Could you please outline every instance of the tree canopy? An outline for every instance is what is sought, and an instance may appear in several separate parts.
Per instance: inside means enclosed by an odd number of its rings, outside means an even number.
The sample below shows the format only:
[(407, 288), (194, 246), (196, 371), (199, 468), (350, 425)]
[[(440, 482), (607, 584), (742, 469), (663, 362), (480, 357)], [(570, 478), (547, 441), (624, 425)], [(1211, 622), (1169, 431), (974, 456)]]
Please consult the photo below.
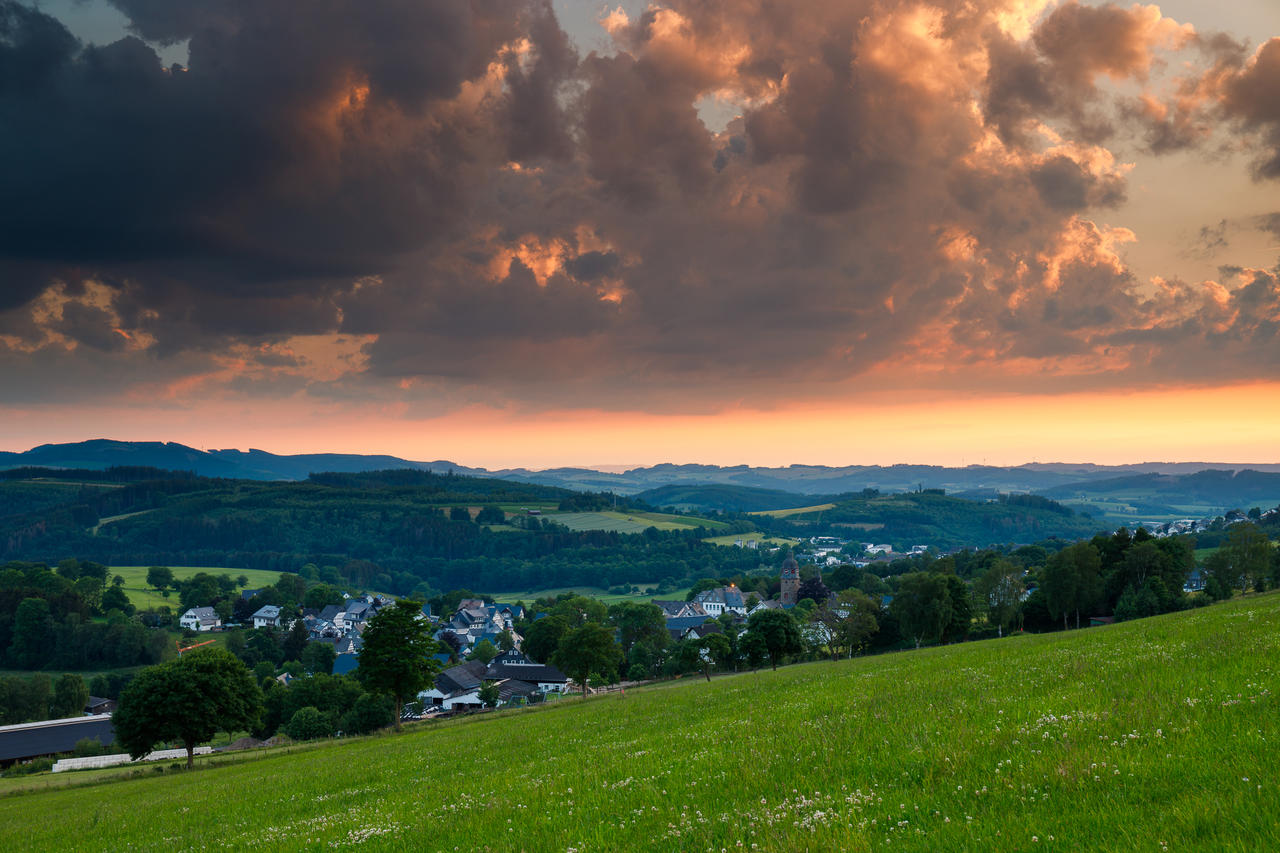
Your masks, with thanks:
[(588, 679), (594, 673), (608, 676), (614, 673), (622, 659), (621, 649), (614, 640), (613, 630), (596, 622), (586, 622), (580, 626), (565, 632), (551, 660), (583, 687), (585, 699)]
[(421, 615), (422, 602), (402, 599), (380, 610), (370, 620), (363, 633), (363, 643), (359, 656), (357, 675), (369, 690), (391, 695), (395, 699), (396, 727), (400, 728), (400, 714), (406, 702), (430, 684), (439, 667), (433, 656), (438, 652), (438, 644), (431, 638), (431, 624)]
[(173, 661), (145, 669), (124, 689), (112, 718), (117, 740), (137, 760), (162, 743), (180, 741), (187, 752), (187, 766), (191, 768), (194, 747), (211, 739), (217, 731), (250, 730), (258, 721), (262, 705), (262, 695), (249, 672), (239, 660), (223, 649), (207, 647), (186, 654)]

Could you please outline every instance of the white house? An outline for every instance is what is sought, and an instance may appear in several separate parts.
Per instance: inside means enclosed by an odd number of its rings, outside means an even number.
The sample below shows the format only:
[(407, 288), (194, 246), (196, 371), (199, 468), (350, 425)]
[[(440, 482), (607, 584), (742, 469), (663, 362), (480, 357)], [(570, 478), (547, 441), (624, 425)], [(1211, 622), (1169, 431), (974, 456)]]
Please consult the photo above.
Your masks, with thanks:
[(221, 628), (222, 624), (220, 618), (212, 607), (189, 608), (180, 618), (179, 623), (180, 627), (195, 631), (212, 631)]
[(278, 627), (281, 623), (281, 608), (274, 605), (265, 605), (252, 615), (253, 628)]
[(694, 602), (698, 603), (708, 615), (715, 617), (727, 612), (733, 612), (742, 615), (746, 615), (747, 610), (744, 598), (740, 589), (733, 585), (711, 589), (699, 593), (694, 597)]

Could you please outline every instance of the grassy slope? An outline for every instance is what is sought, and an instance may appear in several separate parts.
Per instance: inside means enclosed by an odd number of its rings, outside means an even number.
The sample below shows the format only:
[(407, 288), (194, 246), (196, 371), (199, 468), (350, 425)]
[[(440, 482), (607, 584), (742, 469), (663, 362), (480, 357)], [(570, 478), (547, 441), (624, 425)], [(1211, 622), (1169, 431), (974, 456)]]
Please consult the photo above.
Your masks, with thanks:
[[(146, 584), (147, 566), (114, 566), (109, 568), (109, 577), (120, 574), (125, 580), (124, 588), (132, 603), (140, 609), (168, 606), (175, 611), (181, 610), (180, 596), (172, 589), (168, 598)], [(234, 578), (243, 575), (249, 579), (249, 589), (255, 589), (276, 583), (281, 575), (278, 571), (255, 570), (215, 567), (176, 567), (170, 567), (176, 580), (185, 580), (201, 572), (215, 576), (226, 574)]]
[(704, 850), (708, 849), (823, 850), (1259, 850), (1280, 848), (1280, 788), (1274, 776), (1280, 636), (1280, 596), (1267, 595), (1182, 614), (1059, 635), (1016, 638), (680, 684), (467, 722), (437, 724), (407, 735), (356, 741), (208, 770), (0, 799), (0, 845), (5, 849), (79, 850), (89, 837), (99, 849), (323, 848), (353, 844), (384, 850)]
[(748, 532), (750, 533), (731, 534), (714, 537), (707, 537), (703, 541), (712, 544), (727, 546), (733, 546), (739, 541), (757, 541), (780, 546), (792, 546), (798, 544), (799, 540), (782, 537), (771, 537), (767, 534), (758, 532)]
[(835, 507), (835, 503), (824, 503), (824, 504), (786, 509), (756, 511), (747, 513), (751, 515), (767, 515), (775, 517), (782, 518), (824, 511)]
[(566, 526), (573, 530), (610, 530), (622, 533), (641, 533), (650, 526), (662, 530), (691, 529), (699, 526), (714, 530), (728, 527), (724, 522), (700, 518), (652, 512), (628, 511), (604, 511), (573, 513), (566, 512), (546, 513), (543, 518)]

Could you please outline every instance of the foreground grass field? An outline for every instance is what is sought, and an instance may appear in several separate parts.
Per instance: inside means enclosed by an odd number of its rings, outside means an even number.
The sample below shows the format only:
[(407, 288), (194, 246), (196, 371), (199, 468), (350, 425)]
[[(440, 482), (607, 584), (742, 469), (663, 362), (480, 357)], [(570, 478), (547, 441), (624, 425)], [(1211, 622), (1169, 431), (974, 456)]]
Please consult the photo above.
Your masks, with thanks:
[(1280, 597), (1266, 594), (1182, 614), (1059, 635), (1030, 636), (682, 683), (522, 712), (430, 725), (401, 736), (361, 740), (204, 770), (0, 798), (0, 844), (4, 849), (79, 850), (87, 844), (110, 850), (303, 849), (356, 846), (377, 850), (773, 850), (777, 851), (956, 850), (1177, 850), (1248, 851), (1280, 849), (1280, 784), (1275, 774), (1280, 733), (1276, 668), (1280, 655)]

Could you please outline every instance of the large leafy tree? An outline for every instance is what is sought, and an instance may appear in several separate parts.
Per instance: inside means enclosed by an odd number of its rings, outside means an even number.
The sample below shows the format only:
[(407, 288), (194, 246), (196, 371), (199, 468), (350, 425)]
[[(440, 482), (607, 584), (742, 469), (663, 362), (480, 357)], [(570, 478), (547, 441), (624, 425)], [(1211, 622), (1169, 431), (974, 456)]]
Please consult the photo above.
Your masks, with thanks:
[(635, 643), (644, 642), (656, 649), (661, 649), (668, 643), (670, 637), (661, 608), (654, 604), (623, 601), (610, 606), (608, 610), (609, 620), (618, 628), (619, 636), (624, 656), (628, 654)]
[(976, 579), (973, 586), (973, 596), (991, 624), (996, 626), (999, 634), (1013, 623), (1017, 616), (1018, 607), (1026, 588), (1023, 578), (1023, 569), (1016, 563), (1004, 557), (993, 561), (983, 574)]
[(174, 583), (174, 575), (171, 568), (163, 566), (153, 566), (148, 568), (146, 576), (146, 581), (148, 585), (162, 591)]
[(953, 613), (949, 584), (945, 575), (928, 572), (918, 572), (902, 576), (898, 591), (890, 605), (890, 610), (897, 619), (903, 634), (914, 639), (916, 646), (938, 642), (952, 619)]
[(55, 684), (53, 698), (50, 710), (52, 716), (56, 718), (67, 718), (79, 716), (83, 713), (84, 708), (88, 701), (89, 693), (88, 687), (80, 675), (72, 673), (61, 676)]
[(565, 633), (552, 657), (552, 661), (583, 687), (585, 700), (587, 681), (593, 673), (605, 675), (615, 672), (622, 658), (621, 649), (615, 641), (613, 630), (596, 622), (588, 622)]
[(117, 741), (136, 759), (152, 751), (158, 743), (180, 741), (187, 752), (187, 766), (191, 768), (194, 746), (211, 739), (217, 731), (250, 730), (257, 722), (262, 708), (262, 695), (249, 672), (239, 660), (223, 649), (203, 648), (185, 654), (176, 660), (143, 670), (123, 691), (112, 719)]
[(755, 635), (762, 639), (768, 654), (772, 667), (776, 670), (779, 660), (784, 656), (799, 653), (802, 649), (802, 640), (799, 628), (789, 612), (777, 609), (770, 609), (756, 612), (749, 617), (747, 636)]
[[(1068, 615), (1075, 612), (1076, 628), (1080, 627), (1080, 613), (1096, 606), (1102, 594), (1102, 565), (1100, 550), (1091, 542), (1078, 542), (1051, 556), (1041, 574), (1041, 584), (1050, 616), (1055, 619), (1061, 616), (1064, 630), (1069, 627)], [(1130, 546), (1126, 531), (1123, 550), (1117, 543), (1110, 550), (1118, 555), (1117, 562), (1122, 561)], [(1121, 541), (1114, 536), (1110, 543)]]
[(22, 600), (18, 606), (14, 618), (13, 639), (9, 651), (10, 659), (20, 668), (33, 669), (38, 668), (48, 660), (52, 647), (53, 634), (51, 612), (48, 602), (42, 598), (29, 597)]
[(363, 633), (363, 643), (359, 656), (357, 675), (369, 690), (390, 695), (395, 700), (396, 728), (400, 729), (400, 715), (405, 703), (430, 684), (439, 668), (438, 663), (433, 657), (438, 651), (438, 644), (431, 638), (431, 625), (422, 615), (422, 602), (401, 599), (380, 610), (369, 622)]

